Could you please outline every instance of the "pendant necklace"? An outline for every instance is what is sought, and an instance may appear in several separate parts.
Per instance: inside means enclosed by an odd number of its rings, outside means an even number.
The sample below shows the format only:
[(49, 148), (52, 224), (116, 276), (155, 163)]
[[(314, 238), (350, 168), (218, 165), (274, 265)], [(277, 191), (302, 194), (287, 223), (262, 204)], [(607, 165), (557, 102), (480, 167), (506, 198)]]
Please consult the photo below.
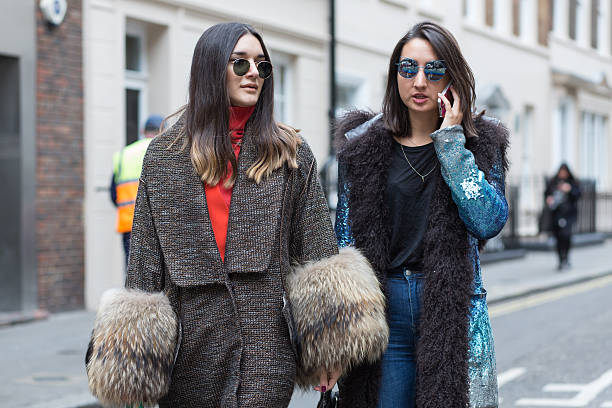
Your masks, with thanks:
[(408, 159), (404, 151), (403, 146), (400, 142), (400, 146), (405, 159), (414, 172), (422, 179), (422, 183), (426, 182), (425, 181), (425, 178), (433, 172), (437, 166), (437, 162), (431, 170), (424, 175), (421, 175), (415, 168)]

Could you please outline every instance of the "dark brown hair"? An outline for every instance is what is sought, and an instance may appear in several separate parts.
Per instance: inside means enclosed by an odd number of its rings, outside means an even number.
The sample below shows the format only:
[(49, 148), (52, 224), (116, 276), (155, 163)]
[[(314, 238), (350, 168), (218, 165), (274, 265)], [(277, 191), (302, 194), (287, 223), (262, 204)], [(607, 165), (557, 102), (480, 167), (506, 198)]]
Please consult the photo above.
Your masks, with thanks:
[(472, 114), (475, 103), (475, 87), (474, 76), (467, 62), (461, 53), (458, 43), (450, 31), (435, 23), (426, 21), (414, 25), (397, 43), (390, 58), (387, 85), (382, 107), (385, 126), (397, 136), (411, 135), (409, 112), (400, 97), (397, 80), (397, 67), (395, 63), (399, 62), (403, 46), (412, 39), (419, 38), (428, 41), (438, 58), (445, 61), (447, 68), (446, 72), (452, 82), (455, 89), (459, 95), (463, 116), (462, 124), (466, 137), (473, 137), (477, 136)]
[[(202, 34), (195, 47), (192, 61), (189, 88), (189, 101), (185, 108), (185, 130), (187, 137), (186, 143), (190, 148), (191, 161), (202, 181), (210, 185), (215, 185), (228, 176), (228, 162), (231, 166), (231, 175), (226, 185), (234, 185), (237, 173), (237, 162), (231, 144), (229, 135), (230, 101), (226, 86), (227, 66), (236, 44), (241, 37), (248, 34), (255, 36), (261, 44), (266, 60), (270, 61), (270, 56), (259, 33), (254, 28), (247, 24), (231, 22), (218, 24), (211, 27)], [(275, 123), (273, 117), (274, 75), (272, 74), (264, 83), (254, 110), (245, 127), (245, 134), (253, 139), (257, 153), (257, 161), (247, 170), (247, 176), (258, 183), (286, 162), (292, 168), (297, 168), (296, 153), (300, 140), (295, 131), (289, 127)]]

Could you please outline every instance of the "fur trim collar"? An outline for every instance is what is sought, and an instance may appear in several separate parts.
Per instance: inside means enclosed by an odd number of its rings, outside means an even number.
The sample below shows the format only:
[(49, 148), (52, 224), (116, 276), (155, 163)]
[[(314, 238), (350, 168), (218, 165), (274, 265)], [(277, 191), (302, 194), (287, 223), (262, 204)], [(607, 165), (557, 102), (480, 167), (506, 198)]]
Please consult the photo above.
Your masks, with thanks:
[[(474, 273), (471, 261), (468, 257), (469, 249), (468, 233), (458, 214), (458, 210), (452, 199), (450, 191), (440, 174), (431, 202), (427, 228), (424, 239), (424, 267), (427, 277), (424, 288), (417, 361), (417, 407), (465, 407), (469, 405), (468, 360), (468, 318)], [(338, 158), (351, 185), (349, 198), (351, 227), (356, 247), (360, 249), (375, 267), (379, 280), (384, 284), (388, 258), (389, 232), (385, 222), (388, 212), (384, 199), (389, 159), (392, 147), (392, 135), (384, 128), (382, 120), (374, 121), (365, 132), (347, 139), (344, 134), (372, 118), (372, 112), (349, 112), (336, 131)], [(487, 176), (501, 151), (504, 171), (508, 165), (506, 160), (507, 132), (497, 120), (481, 116), (474, 118), (479, 137), (470, 138), (465, 146), (473, 152), (477, 165)], [(365, 371), (357, 369), (340, 385), (348, 391), (342, 397), (342, 406), (354, 406), (375, 407), (379, 377), (364, 378)], [(376, 383), (376, 390), (368, 390), (367, 383)]]

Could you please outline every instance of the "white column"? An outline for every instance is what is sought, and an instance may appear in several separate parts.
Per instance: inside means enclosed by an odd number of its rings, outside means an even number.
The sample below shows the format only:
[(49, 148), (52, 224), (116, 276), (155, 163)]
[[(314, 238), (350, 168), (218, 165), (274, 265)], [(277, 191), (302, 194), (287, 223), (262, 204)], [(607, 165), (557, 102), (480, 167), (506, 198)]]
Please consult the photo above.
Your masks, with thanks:
[(601, 17), (601, 24), (599, 28), (598, 48), (600, 53), (607, 55), (612, 54), (611, 46), (612, 28), (612, 2), (608, 0), (599, 0), (600, 11)]
[(555, 35), (559, 38), (566, 39), (568, 38), (569, 18), (569, 0), (554, 0), (553, 11), (553, 31)]
[(494, 0), (494, 26), (495, 30), (504, 35), (511, 35), (512, 31), (512, 0)]
[(581, 45), (585, 47), (590, 47), (591, 25), (591, 0), (579, 0), (578, 3), (579, 4), (576, 15), (577, 17), (577, 42)]
[(484, 25), (485, 20), (484, 15), (485, 10), (484, 5), (484, 0), (467, 0), (467, 20), (474, 24), (479, 25)]
[(522, 40), (528, 43), (537, 43), (537, 25), (538, 3), (537, 1), (527, 0), (520, 0), (520, 36)]

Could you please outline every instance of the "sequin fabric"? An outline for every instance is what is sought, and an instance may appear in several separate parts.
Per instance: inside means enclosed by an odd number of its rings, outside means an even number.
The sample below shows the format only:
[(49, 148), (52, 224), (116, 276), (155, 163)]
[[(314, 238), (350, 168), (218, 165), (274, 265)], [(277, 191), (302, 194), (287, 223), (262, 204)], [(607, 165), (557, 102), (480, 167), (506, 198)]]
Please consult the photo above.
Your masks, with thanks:
[(501, 167), (501, 159), (493, 167), (490, 172), (490, 182), (486, 180), (482, 171), (478, 169), (472, 152), (465, 148), (465, 138), (462, 125), (455, 125), (437, 131), (431, 134), (441, 167), (441, 173), (451, 191), (453, 200), (457, 205), (460, 216), (469, 232), (478, 239), (488, 239), (498, 234), (505, 224), (508, 214), (508, 206), (504, 194), (504, 182)]
[(469, 324), (469, 343), (468, 370), (470, 390), (470, 407), (486, 408), (498, 406), (498, 389), (494, 345), (486, 300), (486, 290), (482, 287), (482, 283), (478, 250), (478, 240), (470, 236), (470, 255), (474, 268), (474, 295), (472, 295)]
[(486, 300), (486, 291), (482, 284), (478, 247), (478, 240), (490, 238), (498, 234), (505, 224), (508, 214), (508, 206), (504, 194), (504, 185), (501, 158), (494, 164), (489, 173), (489, 182), (484, 176), (483, 172), (478, 169), (472, 152), (465, 148), (465, 138), (462, 126), (456, 125), (435, 132), (431, 135), (441, 164), (441, 173), (450, 189), (452, 197), (458, 208), (459, 214), (470, 234), (470, 252), (469, 256), (473, 266), (474, 276), (474, 289), (471, 303), (469, 325), (469, 355), (470, 407), (488, 408), (498, 406), (498, 390), (494, 346)]
[(338, 245), (340, 248), (354, 245), (354, 240), (349, 223), (349, 204), (348, 200), (349, 192), (349, 187), (344, 174), (344, 169), (339, 164), (338, 175), (338, 200), (336, 209), (335, 232)]
[(460, 184), (463, 191), (466, 199), (477, 199), (482, 197), (481, 190), (479, 183), (482, 176), (482, 172), (473, 172), (470, 176), (465, 178)]

